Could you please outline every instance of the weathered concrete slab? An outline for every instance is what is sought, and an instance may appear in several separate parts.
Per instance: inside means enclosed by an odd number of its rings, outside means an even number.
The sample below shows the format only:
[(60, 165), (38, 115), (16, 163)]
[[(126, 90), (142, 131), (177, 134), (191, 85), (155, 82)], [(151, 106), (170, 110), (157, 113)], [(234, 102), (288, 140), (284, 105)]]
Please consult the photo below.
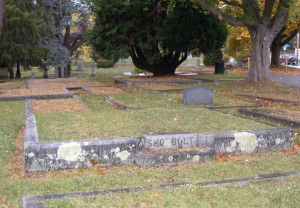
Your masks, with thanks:
[(180, 163), (191, 163), (206, 162), (215, 158), (215, 151), (211, 149), (204, 149), (202, 150), (177, 151), (173, 151), (162, 153), (159, 152), (155, 153), (150, 153), (138, 152), (136, 158), (135, 163), (140, 166), (146, 167), (155, 166), (169, 166), (174, 165)]
[(280, 129), (261, 130), (251, 131), (236, 132), (220, 133), (216, 133), (214, 137), (214, 149), (217, 151), (215, 152), (230, 153), (238, 152), (243, 153), (262, 152), (273, 151), (291, 149), (293, 144), (293, 134), (294, 134), (292, 129), (285, 129)]
[(213, 96), (214, 92), (213, 89), (212, 89), (205, 87), (201, 87), (197, 86), (199, 87), (195, 87), (187, 88), (183, 89), (183, 104), (186, 105), (200, 104), (203, 105), (212, 105), (213, 103)]
[(104, 140), (100, 139), (96, 140), (92, 140), (61, 142), (42, 142), (30, 144), (25, 146), (25, 167), (27, 172), (38, 171), (44, 171), (66, 169), (85, 168), (95, 166), (101, 166), (124, 165), (134, 163), (136, 152), (140, 150), (141, 148), (140, 140), (131, 138), (121, 138), (119, 139), (114, 139)]

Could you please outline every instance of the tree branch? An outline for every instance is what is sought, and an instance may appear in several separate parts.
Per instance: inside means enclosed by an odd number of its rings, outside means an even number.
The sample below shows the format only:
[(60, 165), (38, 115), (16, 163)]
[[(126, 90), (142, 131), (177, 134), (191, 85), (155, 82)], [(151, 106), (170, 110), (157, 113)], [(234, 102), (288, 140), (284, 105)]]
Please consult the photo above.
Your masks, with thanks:
[(205, 0), (197, 0), (198, 3), (201, 7), (217, 17), (221, 20), (223, 20), (234, 26), (245, 26), (245, 23), (242, 21), (234, 17), (232, 17), (226, 14), (219, 8), (213, 5)]
[(271, 20), (271, 34), (275, 35), (273, 36), (275, 37), (280, 31), (284, 26), (288, 17), (288, 12), (291, 2), (291, 0), (280, 0), (279, 5), (277, 9), (277, 11), (275, 15)]
[(269, 1), (265, 1), (265, 7), (263, 13), (263, 18), (266, 19), (270, 19), (272, 14), (272, 10), (274, 6), (276, 0), (267, 0)]

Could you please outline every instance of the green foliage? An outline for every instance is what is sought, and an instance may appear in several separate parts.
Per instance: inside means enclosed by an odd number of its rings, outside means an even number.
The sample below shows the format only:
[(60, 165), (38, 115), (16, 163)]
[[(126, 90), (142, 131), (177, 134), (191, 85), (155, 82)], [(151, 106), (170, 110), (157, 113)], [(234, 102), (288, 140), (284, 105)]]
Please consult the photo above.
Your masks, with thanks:
[(113, 67), (114, 66), (116, 62), (112, 60), (98, 60), (97, 63), (97, 67), (100, 68), (106, 68)]
[(222, 51), (220, 50), (213, 50), (215, 51), (211, 51), (204, 54), (204, 59), (203, 61), (204, 65), (208, 66), (212, 66), (215, 65), (215, 61), (220, 60), (222, 60)]
[(93, 29), (90, 35), (90, 41), (95, 51), (105, 58), (116, 60), (131, 56), (134, 64), (139, 68), (147, 70), (159, 75), (162, 70), (166, 70), (163, 74), (174, 73), (176, 68), (186, 59), (187, 53), (195, 49), (205, 52), (222, 47), (226, 39), (227, 33), (227, 29), (219, 20), (208, 13), (203, 11), (197, 4), (189, 0), (186, 1), (176, 0), (172, 4), (168, 1), (150, 0), (140, 1), (136, 0), (128, 1), (118, 0), (114, 1), (106, 0), (95, 0), (95, 5), (96, 21)]
[(30, 65), (37, 65), (42, 64), (42, 59), (47, 58), (48, 50), (42, 46), (43, 38), (51, 32), (50, 26), (48, 26), (43, 18), (42, 13), (43, 4), (39, 1), (36, 6), (32, 5), (32, 4), (25, 1), (7, 0), (5, 8), (4, 25), (3, 32), (1, 37), (0, 50), (0, 58), (1, 62), (12, 66), (16, 63), (19, 63), (26, 67)]

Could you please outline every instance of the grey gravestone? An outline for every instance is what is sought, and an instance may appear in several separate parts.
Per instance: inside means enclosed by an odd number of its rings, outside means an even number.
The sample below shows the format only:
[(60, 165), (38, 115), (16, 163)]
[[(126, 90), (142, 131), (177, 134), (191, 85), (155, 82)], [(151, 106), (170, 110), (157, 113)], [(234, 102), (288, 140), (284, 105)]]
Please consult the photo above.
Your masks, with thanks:
[(55, 76), (60, 78), (64, 78), (68, 76), (67, 65), (65, 64), (58, 64), (60, 65), (56, 65), (55, 68)]
[(205, 87), (194, 87), (190, 88), (185, 88), (183, 91), (183, 104), (186, 105), (198, 104), (207, 105), (212, 105), (213, 103), (213, 89), (212, 89)]
[(91, 70), (90, 76), (93, 77), (95, 77), (96, 73), (95, 74), (95, 69), (94, 69), (96, 65), (95, 62), (91, 62), (90, 64)]
[(31, 79), (35, 79), (35, 73), (33, 71), (31, 74)]
[(200, 62), (200, 58), (197, 58), (197, 66), (201, 66)]

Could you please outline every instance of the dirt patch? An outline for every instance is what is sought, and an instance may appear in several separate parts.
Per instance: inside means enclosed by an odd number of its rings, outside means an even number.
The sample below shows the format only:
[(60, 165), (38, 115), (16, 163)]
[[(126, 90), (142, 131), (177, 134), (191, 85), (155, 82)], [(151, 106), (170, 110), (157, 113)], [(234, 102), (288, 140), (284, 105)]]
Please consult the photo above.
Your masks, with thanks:
[(55, 89), (50, 88), (46, 89), (47, 88), (43, 88), (41, 89), (27, 89), (9, 90), (0, 90), (0, 97), (11, 97), (26, 96), (43, 95), (52, 95), (66, 94), (67, 92), (66, 90), (62, 88), (60, 90), (59, 88)]
[(107, 84), (95, 82), (81, 82), (77, 81), (79, 82), (62, 82), (44, 83), (32, 84), (28, 84), (28, 87), (31, 89), (49, 89), (66, 88), (73, 88), (90, 87), (102, 87), (107, 86)]
[(76, 99), (54, 99), (52, 100), (33, 100), (32, 102), (32, 106), (33, 112), (42, 112), (46, 113), (59, 112), (71, 112), (86, 111), (90, 110), (88, 107), (83, 104), (80, 100)]
[(24, 153), (24, 132), (25, 126), (22, 126), (19, 131), (15, 139), (14, 143), (15, 149), (13, 153), (10, 157), (6, 163), (6, 167), (9, 171), (11, 177), (16, 179), (20, 179), (25, 178), (27, 174), (25, 172)]
[(78, 78), (77, 77), (73, 77), (71, 78), (63, 78), (47, 79), (31, 79), (26, 82), (29, 84), (34, 84), (49, 83), (55, 83), (70, 82), (78, 81)]
[(89, 89), (92, 93), (97, 94), (123, 94), (127, 92), (123, 90), (123, 89), (115, 87), (88, 87), (88, 91)]
[(276, 109), (257, 108), (253, 109), (248, 109), (254, 112), (259, 113), (266, 116), (270, 116), (283, 119), (290, 121), (292, 121), (300, 123), (300, 113), (299, 111), (295, 111), (286, 109), (274, 110)]
[(182, 88), (178, 86), (171, 85), (161, 84), (147, 84), (143, 85), (140, 85), (141, 88), (148, 90), (153, 90), (157, 91), (162, 90), (182, 90)]

